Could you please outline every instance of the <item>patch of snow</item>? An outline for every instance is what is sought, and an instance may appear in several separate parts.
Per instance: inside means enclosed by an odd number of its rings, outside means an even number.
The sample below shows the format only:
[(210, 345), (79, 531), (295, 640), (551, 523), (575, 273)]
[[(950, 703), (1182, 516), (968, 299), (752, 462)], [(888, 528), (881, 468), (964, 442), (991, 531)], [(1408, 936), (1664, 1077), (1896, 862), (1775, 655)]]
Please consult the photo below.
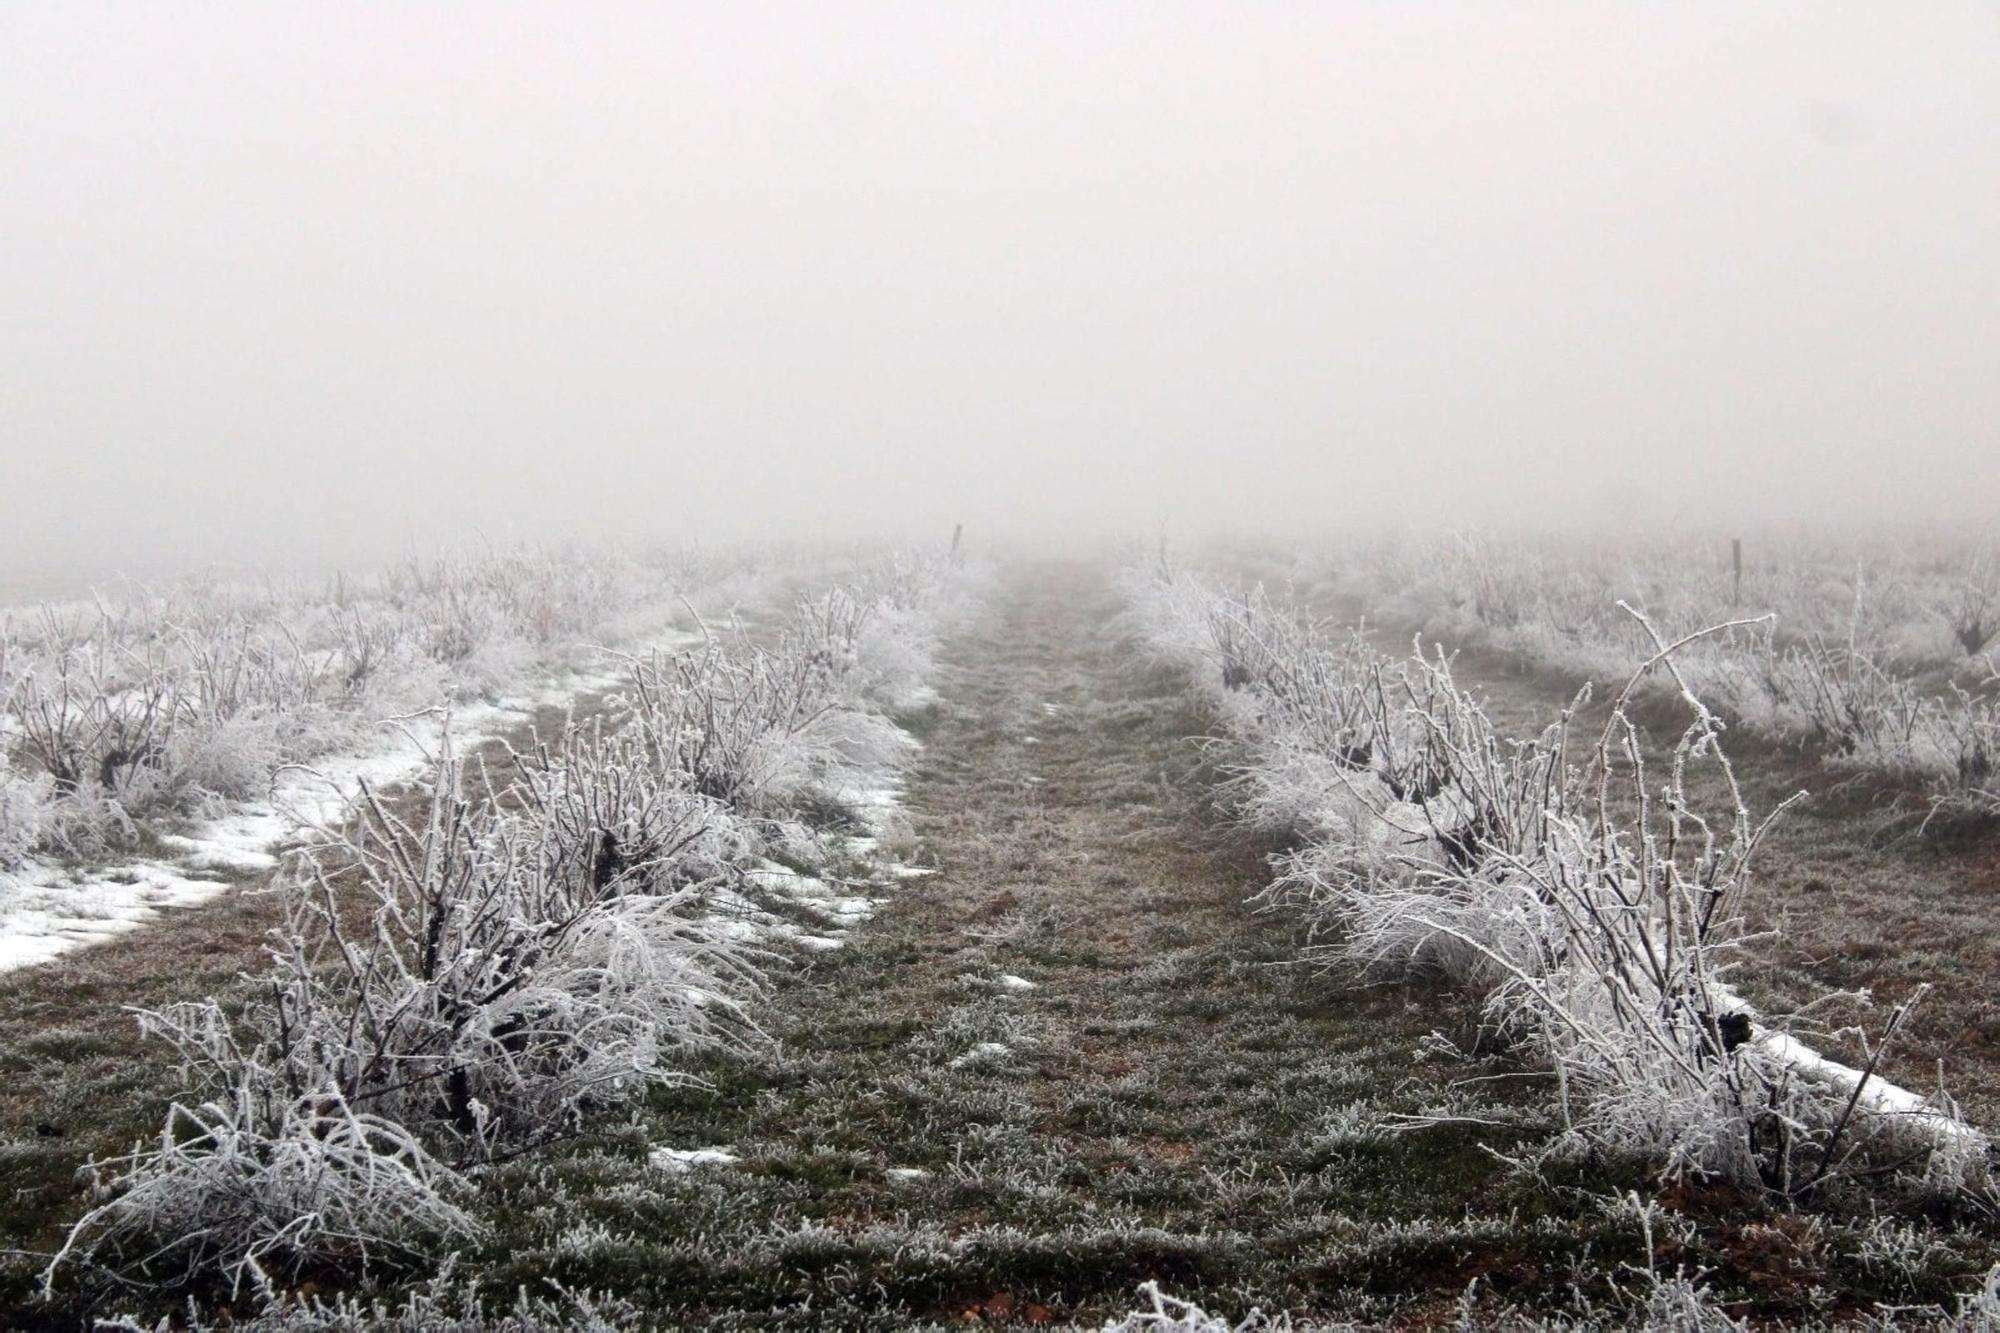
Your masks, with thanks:
[(824, 881), (774, 862), (766, 861), (745, 872), (745, 880), (758, 887), (786, 897), (809, 899), (823, 899), (831, 896), (832, 891)]
[(839, 893), (825, 881), (767, 861), (745, 873), (748, 882), (808, 908), (824, 925), (818, 931), (809, 931), (729, 889), (717, 890), (711, 898), (707, 919), (729, 938), (745, 942), (787, 941), (805, 949), (824, 952), (843, 948), (848, 929), (872, 916), (881, 900)]
[(884, 1174), (889, 1180), (900, 1183), (917, 1181), (929, 1178), (932, 1173), (926, 1169), (909, 1167), (891, 1167), (886, 1169)]
[(697, 1167), (731, 1165), (741, 1160), (739, 1156), (723, 1147), (684, 1150), (664, 1148), (655, 1148), (648, 1156), (648, 1164), (655, 1169), (683, 1175)]
[[(161, 844), (180, 852), (179, 863), (188, 867), (249, 874), (272, 870), (279, 864), (279, 856), (268, 849), (283, 839), (289, 827), (273, 812), (260, 809), (227, 816), (206, 828), (201, 837), (173, 834), (161, 835)], [(276, 827), (267, 830), (260, 825), (267, 819)]]
[[(880, 848), (879, 838), (863, 835), (847, 837), (844, 842), (845, 850), (854, 857), (865, 860), (873, 858)], [(893, 879), (908, 879), (919, 878), (939, 873), (935, 867), (918, 867), (891, 861), (884, 866), (882, 873)]]
[[(1774, 1053), (1794, 1068), (1822, 1078), (1841, 1091), (1851, 1093), (1862, 1077), (1862, 1072), (1828, 1058), (1809, 1045), (1783, 1033), (1767, 1032), (1757, 1037), (1757, 1044)], [(1880, 1077), (1871, 1075), (1862, 1093), (1861, 1105), (1877, 1113), (1945, 1118), (1927, 1099)]]
[(55, 867), (35, 866), (0, 884), (0, 971), (48, 962), (66, 952), (138, 929), (167, 909), (196, 905), (230, 888), (229, 882), (189, 877), (179, 867), (156, 861), (140, 861), (106, 870), (91, 870), (72, 877)]
[[(1851, 1094), (1866, 1076), (1857, 1105), (1873, 1114), (1905, 1116), (1922, 1122), (1941, 1135), (1978, 1134), (1973, 1128), (1945, 1114), (1929, 1099), (1877, 1075), (1869, 1075), (1826, 1056), (1810, 1045), (1782, 1032), (1759, 1030), (1755, 1034), (1756, 1044), (1808, 1076), (1820, 1078), (1841, 1092)], [(1739, 1011), (1755, 1020), (1756, 1010), (1729, 987), (1711, 983), (1710, 994), (1715, 1008)]]
[[(886, 900), (852, 892), (856, 886), (934, 874), (935, 869), (905, 866), (894, 861), (869, 867), (867, 880), (827, 879), (763, 857), (744, 872), (744, 885), (765, 900), (783, 899), (807, 910), (820, 924), (810, 932), (742, 893), (721, 889), (709, 899), (709, 919), (727, 938), (756, 943), (786, 942), (808, 950), (823, 952), (844, 948), (849, 931), (871, 918)], [(856, 816), (861, 832), (837, 835), (831, 844), (844, 856), (870, 862), (880, 854), (882, 836), (903, 828), (901, 786), (893, 767), (855, 767), (827, 793)], [(815, 864), (827, 856), (828, 843), (804, 826), (792, 826), (772, 845), (800, 863)], [(921, 748), (914, 736), (900, 732), (906, 749)]]
[[(73, 874), (47, 863), (34, 863), (10, 875), (0, 874), (0, 971), (47, 962), (61, 954), (142, 927), (164, 910), (195, 905), (230, 888), (229, 883), (202, 876), (201, 871), (243, 875), (273, 871), (302, 828), (342, 823), (363, 782), (379, 788), (402, 784), (426, 772), (442, 740), (446, 714), (441, 710), (382, 725), (377, 744), (320, 757), (311, 765), (289, 765), (274, 775), (267, 799), (236, 804), (221, 815), (159, 838), (173, 854), (173, 861), (140, 860)], [(499, 701), (457, 706), (448, 711), (454, 746), (464, 750), (497, 736), (542, 708), (613, 688), (624, 678), (618, 671), (570, 672), (564, 670)]]
[(901, 810), (901, 787), (883, 775), (871, 775), (874, 781), (844, 787), (837, 790), (836, 798), (853, 812), (873, 834), (879, 834), (890, 816)]
[(1039, 988), (1037, 984), (1019, 976), (1011, 974), (1004, 974), (998, 979), (998, 983), (1003, 989), (1019, 992), (1031, 991)]
[(949, 1062), (949, 1067), (957, 1069), (993, 1063), (1004, 1059), (1012, 1054), (1012, 1049), (1004, 1043), (994, 1042), (982, 1042)]

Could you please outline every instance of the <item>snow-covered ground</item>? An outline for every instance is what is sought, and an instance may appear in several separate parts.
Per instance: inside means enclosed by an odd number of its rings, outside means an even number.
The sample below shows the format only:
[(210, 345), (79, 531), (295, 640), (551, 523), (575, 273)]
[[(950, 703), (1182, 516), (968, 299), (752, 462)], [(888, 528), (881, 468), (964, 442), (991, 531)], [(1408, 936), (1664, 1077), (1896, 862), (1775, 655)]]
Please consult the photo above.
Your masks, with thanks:
[(462, 748), (500, 735), (546, 708), (613, 688), (624, 677), (616, 670), (555, 672), (518, 694), (383, 723), (377, 745), (324, 757), (312, 765), (280, 770), (265, 800), (237, 804), (218, 817), (158, 838), (171, 856), (75, 867), (41, 861), (0, 876), (0, 971), (47, 962), (63, 954), (142, 927), (168, 910), (196, 905), (226, 891), (237, 880), (271, 871), (302, 829), (339, 822), (363, 782), (379, 788), (404, 783), (424, 771), (440, 745), (448, 721), (453, 745)]
[(699, 1149), (683, 1150), (667, 1148), (654, 1148), (649, 1155), (649, 1164), (655, 1169), (678, 1174), (703, 1166), (723, 1166), (735, 1164), (741, 1159), (738, 1155), (726, 1148), (712, 1147)]
[(227, 881), (194, 877), (183, 868), (159, 861), (134, 861), (113, 868), (95, 868), (73, 879), (59, 867), (33, 866), (0, 885), (0, 971), (46, 962), (64, 953), (133, 930), (168, 909), (195, 905), (229, 888)]
[[(744, 873), (745, 886), (765, 902), (728, 890), (715, 895), (710, 910), (728, 935), (745, 941), (784, 942), (815, 952), (842, 949), (851, 931), (871, 918), (886, 899), (857, 891), (933, 874), (933, 869), (907, 865), (882, 855), (882, 840), (903, 825), (902, 787), (895, 771), (884, 766), (856, 770), (835, 788), (836, 799), (858, 819), (864, 832), (838, 835), (829, 848), (824, 839), (801, 830), (800, 844), (805, 856), (831, 866), (818, 876), (766, 858)], [(812, 921), (810, 928), (771, 909), (777, 900), (790, 905)], [(905, 746), (913, 751), (920, 743), (904, 732)]]
[[(505, 733), (541, 710), (614, 688), (625, 678), (619, 669), (555, 671), (520, 693), (381, 723), (376, 744), (279, 771), (265, 800), (236, 803), (218, 816), (157, 837), (168, 855), (78, 866), (42, 861), (0, 874), (0, 971), (44, 963), (73, 950), (141, 928), (167, 911), (204, 903), (242, 880), (271, 872), (305, 829), (339, 823), (364, 783), (379, 789), (410, 781), (431, 765), (448, 725), (453, 745), (462, 749)], [(755, 887), (805, 906), (822, 919), (824, 928), (810, 931), (735, 894), (717, 902), (718, 911), (744, 939), (785, 940), (809, 950), (840, 949), (850, 929), (871, 916), (881, 900), (852, 892), (852, 885), (832, 883), (767, 861), (748, 876)], [(901, 787), (893, 769), (857, 769), (837, 791), (838, 799), (856, 813), (867, 832), (841, 841), (848, 857), (874, 858), (882, 836), (901, 822)], [(892, 880), (932, 874), (931, 870), (888, 861), (870, 868), (870, 874)], [(657, 629), (655, 648), (668, 651), (690, 646), (699, 636)], [(919, 742), (905, 734), (905, 744), (913, 751)]]

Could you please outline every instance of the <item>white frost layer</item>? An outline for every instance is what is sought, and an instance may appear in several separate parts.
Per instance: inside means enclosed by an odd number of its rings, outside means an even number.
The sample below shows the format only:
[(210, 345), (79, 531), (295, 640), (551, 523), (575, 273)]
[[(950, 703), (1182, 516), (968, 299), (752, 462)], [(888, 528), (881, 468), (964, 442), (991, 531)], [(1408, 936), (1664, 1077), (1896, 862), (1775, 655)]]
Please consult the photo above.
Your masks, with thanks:
[(928, 1178), (931, 1174), (927, 1169), (908, 1167), (892, 1167), (886, 1169), (884, 1174), (889, 1180), (897, 1182), (912, 1182)]
[(1004, 989), (1020, 992), (1031, 991), (1039, 988), (1037, 984), (1019, 976), (1011, 974), (1004, 974), (998, 980), (998, 984)]
[[(172, 861), (140, 860), (72, 873), (57, 865), (36, 862), (11, 875), (0, 874), (0, 971), (47, 962), (62, 954), (144, 926), (165, 910), (196, 905), (228, 889), (229, 883), (200, 873), (257, 874), (273, 869), (302, 826), (340, 823), (364, 781), (379, 788), (400, 784), (426, 772), (443, 735), (444, 717), (439, 713), (382, 726), (380, 745), (323, 757), (311, 766), (289, 767), (275, 776), (267, 799), (238, 804), (222, 815), (159, 839), (174, 855)], [(515, 696), (453, 708), (448, 716), (455, 746), (475, 745), (504, 732), (544, 707), (564, 704), (580, 696), (613, 688), (624, 678), (620, 672), (558, 674)]]

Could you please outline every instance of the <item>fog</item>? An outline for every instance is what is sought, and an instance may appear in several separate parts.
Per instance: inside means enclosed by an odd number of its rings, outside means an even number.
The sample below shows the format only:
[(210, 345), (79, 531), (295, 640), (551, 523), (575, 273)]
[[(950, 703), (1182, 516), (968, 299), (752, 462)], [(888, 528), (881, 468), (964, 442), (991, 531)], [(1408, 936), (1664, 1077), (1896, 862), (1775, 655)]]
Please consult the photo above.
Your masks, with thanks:
[(2000, 9), (1993, 4), (1092, 4), (6, 6), (0, 9), (0, 520), (8, 575), (365, 561), (477, 535), (679, 540), (968, 532), (1046, 537), (1231, 527), (1302, 532), (1405, 523), (1526, 525), (1990, 520), (2000, 493)]

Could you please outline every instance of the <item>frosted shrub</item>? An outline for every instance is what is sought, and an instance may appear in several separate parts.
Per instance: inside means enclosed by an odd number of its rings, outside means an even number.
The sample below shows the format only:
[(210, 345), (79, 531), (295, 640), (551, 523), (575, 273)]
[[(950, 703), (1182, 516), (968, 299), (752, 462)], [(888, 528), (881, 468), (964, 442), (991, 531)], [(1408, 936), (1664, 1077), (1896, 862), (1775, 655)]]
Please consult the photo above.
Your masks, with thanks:
[(413, 557), (391, 572), (386, 591), (391, 603), (401, 612), (425, 654), (443, 662), (455, 664), (470, 659), (503, 624), (500, 601), (461, 563), (445, 557), (428, 566)]
[(547, 832), (545, 856), (555, 862), (553, 873), (566, 882), (587, 880), (600, 891), (618, 883), (623, 891), (663, 896), (722, 882), (750, 853), (756, 834), (724, 804), (692, 789), (690, 775), (664, 764), (638, 727), (608, 733), (601, 720), (567, 729), (558, 741), (514, 757), (524, 776), (512, 794)]
[(52, 785), (45, 775), (24, 774), (15, 770), (4, 751), (0, 751), (0, 872), (20, 868), (34, 848), (45, 843), (53, 818), (51, 809)]
[(695, 791), (748, 813), (771, 814), (812, 794), (837, 770), (892, 767), (902, 760), (906, 742), (880, 709), (909, 663), (878, 665), (893, 647), (914, 658), (923, 652), (916, 618), (869, 635), (870, 608), (849, 593), (838, 592), (800, 603), (792, 628), (772, 647), (712, 637), (698, 650), (653, 658), (634, 667), (629, 706), (656, 766), (690, 774)]
[(290, 713), (274, 709), (258, 708), (228, 717), (186, 737), (176, 767), (193, 793), (238, 800), (260, 797), (268, 789), (273, 774), (288, 763), (304, 762), (323, 754), (330, 747), (317, 731), (332, 732), (336, 729), (329, 723), (318, 729), (303, 711)]
[(365, 1271), (373, 1261), (406, 1259), (430, 1241), (471, 1236), (476, 1227), (460, 1205), (467, 1190), (403, 1125), (356, 1109), (329, 1086), (292, 1089), (285, 1075), (235, 1047), (224, 1017), (211, 1006), (186, 1006), (182, 1011), (149, 1017), (149, 1027), (174, 1041), (194, 1073), (210, 1080), (211, 1100), (172, 1106), (157, 1143), (110, 1163), (94, 1163), (90, 1172), (113, 1197), (86, 1214), (73, 1228), (45, 1277), (50, 1284), (64, 1264), (85, 1260), (118, 1266), (134, 1278), (164, 1283), (184, 1282), (216, 1265), (234, 1289), (265, 1284), (268, 1273), (312, 1261), (350, 1263)]
[(809, 687), (826, 705), (810, 739), (825, 750), (818, 765), (866, 771), (897, 767), (904, 757), (905, 738), (887, 714), (916, 698), (916, 683), (931, 670), (929, 623), (937, 612), (937, 588), (921, 583), (899, 562), (886, 586), (908, 601), (892, 601), (886, 593), (870, 593), (871, 579), (863, 579), (852, 589), (838, 587), (821, 596), (800, 601), (791, 631), (781, 643), (776, 655), (801, 657), (812, 679)]
[(600, 638), (619, 611), (635, 602), (634, 587), (643, 581), (639, 569), (623, 559), (582, 552), (520, 550), (479, 567), (481, 576), (504, 608), (505, 621), (516, 635), (545, 656), (573, 641)]
[(16, 771), (47, 778), (54, 808), (38, 834), (38, 850), (95, 852), (131, 839), (145, 820), (202, 813), (217, 801), (262, 795), (276, 770), (364, 740), (376, 720), (451, 700), (495, 697), (532, 669), (578, 651), (625, 606), (665, 599), (666, 588), (628, 563), (580, 552), (517, 551), (474, 559), (443, 557), (427, 565), (413, 560), (375, 579), (336, 579), (324, 587), (244, 587), (195, 581), (158, 592), (141, 588), (79, 606), (51, 607), (0, 630), (0, 739)]
[(455, 658), (444, 659), (451, 667), (448, 690), (449, 697), (457, 702), (497, 699), (509, 685), (518, 680), (536, 665), (536, 653), (530, 643), (505, 628), (496, 626), (488, 629), (470, 651)]
[[(631, 1096), (647, 1083), (678, 1079), (662, 1052), (736, 1041), (743, 1035), (734, 999), (753, 979), (735, 946), (715, 936), (695, 914), (703, 882), (669, 868), (671, 847), (661, 845), (651, 859), (606, 858), (605, 831), (564, 820), (575, 807), (554, 796), (547, 781), (524, 819), (461, 793), (457, 762), (443, 759), (422, 825), (408, 825), (370, 792), (355, 826), (307, 852), (279, 972), (297, 996), (279, 1015), (281, 1048), (306, 1047), (355, 1097), (403, 1121), (438, 1120), (455, 1132), (460, 1156), (477, 1155), (496, 1143), (519, 1144), (568, 1127), (586, 1106)], [(691, 845), (710, 835), (713, 812), (693, 805), (681, 810), (677, 833)], [(348, 902), (358, 897), (371, 911), (365, 935), (350, 924)], [(304, 1020), (316, 1014), (332, 1025), (325, 1039)]]
[(1961, 579), (1943, 589), (1935, 598), (1935, 606), (1955, 645), (1969, 658), (1978, 659), (2000, 638), (2000, 560), (1988, 555), (1976, 561)]
[[(1685, 644), (1677, 656), (1682, 676), (1695, 692), (1735, 720), (1775, 737), (1812, 743), (1838, 765), (1895, 776), (1928, 787), (1936, 809), (2000, 814), (1993, 767), (2000, 740), (1991, 652), (2000, 634), (1994, 558), (1978, 547), (1912, 544), (1827, 551), (1793, 544), (1746, 568), (1742, 601), (1754, 614), (1725, 630)], [(1508, 542), (1470, 537), (1360, 553), (1377, 591), (1384, 589), (1430, 631), (1455, 642), (1497, 647), (1590, 679), (1623, 679), (1652, 654), (1652, 645), (1619, 606), (1638, 605), (1669, 640), (1735, 617), (1737, 589), (1717, 555), (1727, 544), (1647, 543), (1612, 552), (1569, 543)]]
[[(1263, 900), (1305, 912), (1315, 927), (1314, 957), (1353, 966), (1434, 971), (1485, 996), (1490, 1021), (1554, 1065), (1573, 1126), (1601, 1146), (1655, 1160), (1667, 1175), (1719, 1176), (1795, 1198), (1895, 1163), (1913, 1188), (1955, 1190), (1985, 1182), (1984, 1140), (1942, 1109), (1879, 1082), (1873, 1067), (1847, 1071), (1757, 1020), (1724, 983), (1741, 941), (1752, 857), (1770, 822), (1753, 825), (1720, 742), (1721, 724), (1693, 692), (1676, 659), (1699, 635), (1669, 641), (1647, 618), (1627, 613), (1653, 646), (1580, 764), (1571, 758), (1570, 713), (1527, 742), (1503, 742), (1476, 703), (1454, 684), (1445, 658), (1386, 662), (1356, 640), (1331, 640), (1262, 596), (1209, 595), (1194, 581), (1170, 572), (1134, 582), (1145, 631), (1159, 650), (1193, 671), (1242, 746), (1227, 785), (1254, 819), (1298, 835)], [(1664, 793), (1655, 791), (1625, 709), (1650, 672), (1659, 671), (1697, 717), (1677, 747)], [(1728, 797), (1719, 811), (1697, 811), (1687, 775), (1712, 766)]]
[(156, 644), (131, 658), (82, 637), (80, 631), (53, 624), (50, 654), (39, 670), (29, 669), (17, 683), (11, 703), (18, 731), (17, 745), (64, 795), (91, 788), (116, 800), (174, 785), (178, 777), (165, 769), (177, 728), (192, 720), (192, 705)]
[[(901, 667), (877, 669), (867, 604), (839, 593), (804, 604), (793, 628), (772, 649), (712, 639), (696, 652), (641, 662), (613, 723), (594, 722), (512, 757), (520, 777), (505, 790), (474, 793), (447, 737), (425, 799), (397, 804), (364, 786), (350, 819), (318, 829), (285, 878), (287, 921), (273, 936), (273, 967), (234, 1007), (205, 1001), (143, 1014), (144, 1032), (176, 1050), (188, 1085), (157, 1141), (95, 1168), (111, 1195), (79, 1222), (45, 1276), (91, 1261), (153, 1283), (220, 1269), (236, 1286), (314, 1263), (405, 1258), (469, 1231), (467, 1170), (532, 1148), (655, 1086), (683, 1081), (692, 1054), (761, 1040), (744, 1009), (758, 982), (753, 957), (709, 907), (715, 889), (740, 882), (784, 802), (812, 799), (900, 736), (865, 696)], [(453, 609), (458, 592), (413, 576), (401, 594)], [(920, 641), (936, 603), (908, 605), (907, 630)], [(379, 688), (384, 658), (373, 661), (361, 688)]]
[(858, 630), (855, 643), (858, 666), (854, 688), (858, 696), (891, 712), (918, 707), (928, 700), (928, 683), (934, 673), (936, 637), (930, 626), (927, 608), (884, 604)]
[(801, 655), (748, 648), (734, 655), (713, 642), (692, 652), (654, 658), (634, 669), (630, 702), (634, 719), (658, 765), (688, 774), (698, 793), (741, 810), (765, 811), (804, 791), (828, 755), (824, 724), (834, 705), (819, 684), (820, 671)]
[[(157, 1147), (137, 1149), (108, 1175), (118, 1194), (79, 1223), (50, 1273), (72, 1257), (114, 1262), (156, 1277), (211, 1261), (237, 1279), (272, 1266), (408, 1249), (466, 1224), (451, 1203), (458, 1168), (569, 1130), (585, 1112), (683, 1078), (674, 1056), (750, 1036), (739, 1005), (755, 978), (742, 953), (693, 911), (701, 897), (700, 865), (677, 875), (667, 865), (680, 849), (716, 854), (716, 812), (697, 800), (677, 806), (673, 823), (642, 824), (671, 837), (644, 860), (606, 862), (604, 833), (564, 817), (598, 807), (559, 796), (560, 774), (545, 771), (524, 819), (462, 794), (459, 764), (444, 756), (421, 822), (411, 825), (368, 791), (352, 828), (328, 832), (302, 858), (264, 1002), (233, 1018), (211, 1001), (145, 1014), (145, 1031), (173, 1045), (200, 1100), (177, 1105)], [(164, 1249), (145, 1249), (140, 1237), (166, 1237)]]

